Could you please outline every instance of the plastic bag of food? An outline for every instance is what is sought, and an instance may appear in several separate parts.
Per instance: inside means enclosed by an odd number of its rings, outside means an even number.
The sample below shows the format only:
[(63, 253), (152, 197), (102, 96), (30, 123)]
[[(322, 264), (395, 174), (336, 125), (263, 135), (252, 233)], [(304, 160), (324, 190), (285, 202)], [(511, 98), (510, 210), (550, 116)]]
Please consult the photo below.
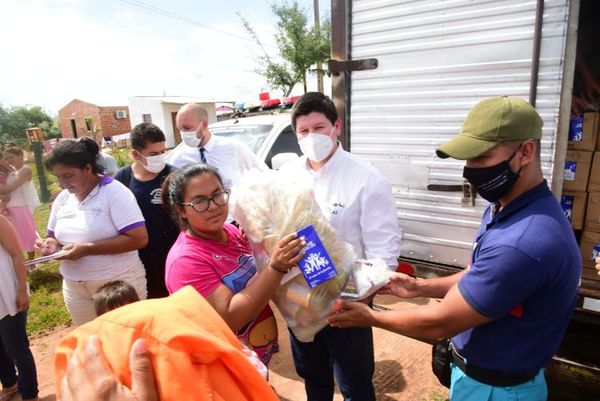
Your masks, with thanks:
[(232, 216), (242, 227), (250, 242), (259, 270), (267, 266), (272, 249), (281, 237), (310, 225), (313, 226), (333, 263), (338, 275), (311, 289), (299, 269), (295, 268), (283, 278), (282, 282), (273, 299), (293, 333), (300, 341), (309, 342), (313, 340), (315, 334), (328, 324), (324, 318), (333, 311), (336, 301), (345, 285), (351, 272), (354, 261), (357, 257), (353, 247), (349, 244), (339, 240), (336, 233), (322, 213), (313, 196), (309, 176), (300, 175), (290, 176), (280, 172), (272, 171), (265, 172), (249, 171), (233, 189), (231, 203)]
[(341, 294), (342, 298), (350, 300), (361, 300), (366, 298), (373, 294), (378, 290), (389, 283), (390, 270), (383, 259), (358, 259), (353, 263), (352, 276)]

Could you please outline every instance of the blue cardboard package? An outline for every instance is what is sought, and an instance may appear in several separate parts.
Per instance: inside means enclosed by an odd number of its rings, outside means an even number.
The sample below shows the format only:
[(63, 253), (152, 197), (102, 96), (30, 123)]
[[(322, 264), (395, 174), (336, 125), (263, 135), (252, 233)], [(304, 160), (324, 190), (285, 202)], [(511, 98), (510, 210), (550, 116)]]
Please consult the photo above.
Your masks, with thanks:
[(310, 288), (313, 288), (336, 276), (337, 272), (332, 261), (313, 226), (310, 225), (303, 228), (297, 232), (298, 237), (304, 237), (306, 242), (304, 250), (305, 254), (302, 259), (298, 262), (298, 266)]

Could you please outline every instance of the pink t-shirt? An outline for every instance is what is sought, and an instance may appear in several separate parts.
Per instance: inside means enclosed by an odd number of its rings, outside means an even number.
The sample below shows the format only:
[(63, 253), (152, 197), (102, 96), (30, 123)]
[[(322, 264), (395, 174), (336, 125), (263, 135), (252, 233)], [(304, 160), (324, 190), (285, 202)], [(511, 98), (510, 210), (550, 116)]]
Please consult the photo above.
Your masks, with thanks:
[[(191, 285), (202, 295), (206, 297), (216, 290), (220, 285), (226, 285), (234, 294), (244, 289), (257, 272), (256, 263), (247, 240), (235, 225), (225, 224), (224, 229), (228, 237), (227, 243), (223, 244), (189, 235), (185, 231), (181, 232), (168, 255), (165, 268), (165, 280), (168, 291), (172, 293), (187, 285)], [(241, 341), (255, 350), (263, 363), (268, 364), (271, 355), (278, 350), (276, 325), (272, 309), (267, 305), (263, 311), (252, 321), (237, 333)]]

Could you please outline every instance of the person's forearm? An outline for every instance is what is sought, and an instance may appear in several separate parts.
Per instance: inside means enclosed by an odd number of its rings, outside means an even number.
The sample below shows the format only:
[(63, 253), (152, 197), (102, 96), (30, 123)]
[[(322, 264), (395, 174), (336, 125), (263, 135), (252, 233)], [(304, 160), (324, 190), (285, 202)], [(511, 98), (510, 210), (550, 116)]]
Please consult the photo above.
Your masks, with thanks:
[(245, 289), (235, 294), (231, 299), (228, 311), (228, 317), (225, 319), (233, 331), (237, 331), (246, 325), (249, 321), (257, 316), (267, 304), (279, 286), (282, 278), (283, 274), (275, 270), (272, 267), (268, 266), (259, 273), (255, 280), (250, 283)]
[(120, 234), (118, 236), (108, 239), (86, 244), (88, 248), (88, 255), (115, 254), (136, 250), (145, 247), (148, 242), (148, 238), (139, 238), (131, 237), (125, 234)]
[(11, 255), (13, 266), (17, 279), (18, 285), (18, 290), (23, 291), (27, 289), (27, 276), (26, 269), (24, 265), (24, 259), (22, 253), (17, 253), (19, 254)]
[(7, 185), (0, 187), (0, 195), (7, 195), (15, 189), (17, 188), (12, 184), (7, 184)]
[(433, 298), (443, 298), (446, 294), (459, 280), (465, 274), (466, 270), (461, 271), (461, 272), (445, 277), (425, 279), (417, 278), (417, 287), (418, 295), (422, 297)]
[(423, 338), (436, 340), (441, 338), (450, 337), (458, 333), (454, 327), (449, 326), (439, 313), (437, 305), (428, 305), (424, 306), (414, 307), (397, 310), (384, 311), (380, 312), (376, 311), (372, 311), (372, 317), (371, 326), (380, 328), (413, 338)]

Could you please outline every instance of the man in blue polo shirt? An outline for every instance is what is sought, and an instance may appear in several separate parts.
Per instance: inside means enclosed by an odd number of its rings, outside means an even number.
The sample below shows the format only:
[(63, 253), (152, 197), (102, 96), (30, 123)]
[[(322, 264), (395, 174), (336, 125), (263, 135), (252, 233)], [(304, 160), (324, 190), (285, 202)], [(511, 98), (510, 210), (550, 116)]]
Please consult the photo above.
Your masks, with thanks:
[(463, 175), (491, 205), (486, 210), (474, 243), (468, 268), (452, 276), (433, 279), (416, 279), (400, 274), (392, 276), (390, 285), (382, 292), (406, 298), (419, 296), (443, 298), (442, 302), (409, 309), (375, 312), (362, 303), (345, 303), (342, 312), (331, 316), (330, 324), (337, 327), (376, 326), (406, 335), (434, 339), (452, 337), (453, 353), (450, 394), (451, 401), (520, 400), (547, 400), (547, 389), (543, 370), (554, 354), (568, 325), (576, 302), (581, 271), (581, 257), (570, 225), (543, 177), (540, 160), (540, 139), (542, 135), (542, 121), (535, 109), (522, 99), (510, 97), (497, 97), (481, 101), (469, 112), (459, 135), (436, 150), (439, 157), (467, 160)]

